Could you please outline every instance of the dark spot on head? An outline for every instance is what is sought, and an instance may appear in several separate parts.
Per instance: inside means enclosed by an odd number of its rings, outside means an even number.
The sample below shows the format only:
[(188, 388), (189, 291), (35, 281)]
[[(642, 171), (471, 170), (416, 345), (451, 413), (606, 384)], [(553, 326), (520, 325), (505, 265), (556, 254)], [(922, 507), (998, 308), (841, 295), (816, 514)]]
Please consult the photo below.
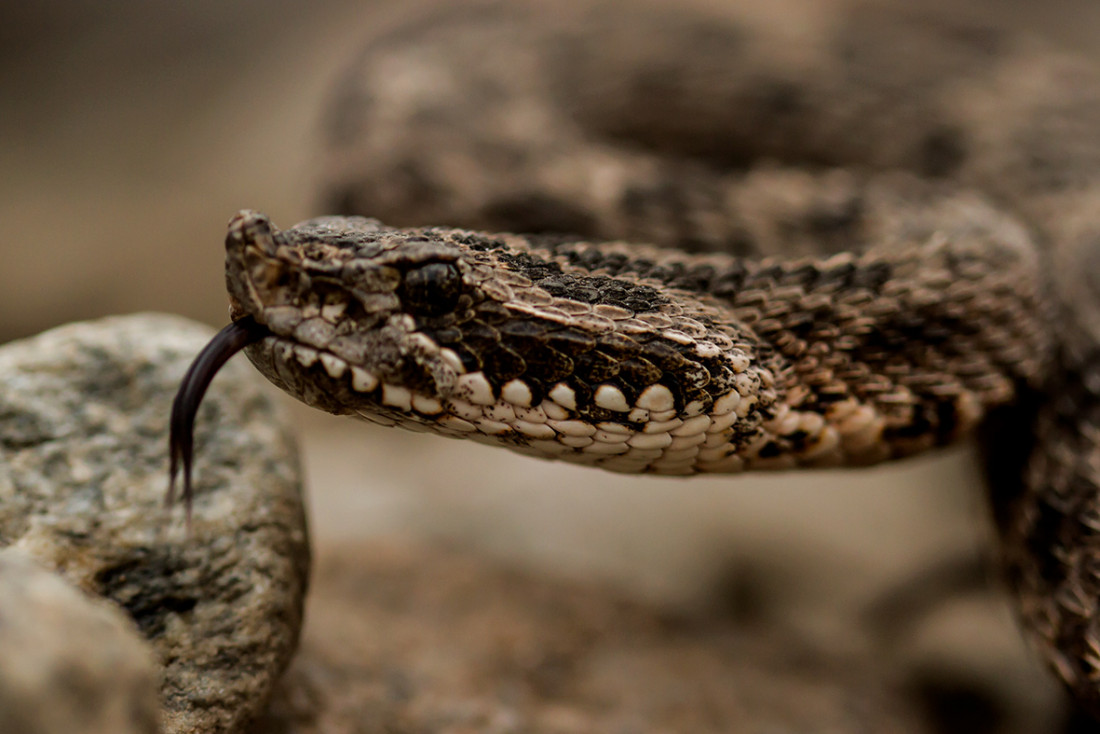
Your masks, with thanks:
[(594, 276), (582, 276), (563, 273), (558, 263), (541, 259), (528, 253), (501, 253), (500, 260), (509, 268), (524, 275), (553, 296), (595, 305), (612, 305), (639, 313), (651, 312), (669, 301), (654, 287), (602, 275)]
[(598, 248), (586, 247), (570, 247), (566, 245), (576, 245), (575, 241), (548, 245), (552, 251), (567, 258), (569, 264), (582, 267), (591, 271), (603, 271), (607, 274), (613, 276), (619, 275), (629, 263), (629, 258), (625, 253), (617, 252), (605, 252)]
[(517, 253), (500, 253), (498, 258), (510, 269), (523, 275), (533, 281), (538, 281), (552, 276), (561, 273), (561, 267), (558, 263), (545, 260), (524, 252)]
[(583, 282), (589, 279), (563, 274), (558, 274), (538, 281), (537, 285), (556, 297), (565, 298), (590, 304), (596, 303), (601, 298), (598, 286), (594, 283), (588, 285)]
[(667, 298), (650, 286), (604, 276), (574, 276), (562, 274), (536, 283), (554, 296), (579, 301), (593, 305), (610, 305), (620, 307), (638, 313), (654, 311), (661, 305), (667, 303)]
[(503, 240), (496, 238), (490, 238), (470, 232), (459, 232), (451, 234), (451, 240), (457, 244), (464, 245), (475, 251), (486, 251), (506, 249), (506, 245)]
[(414, 313), (432, 316), (452, 311), (457, 304), (462, 284), (462, 278), (455, 266), (448, 263), (430, 263), (409, 271), (406, 275), (399, 290), (399, 295), (405, 307)]

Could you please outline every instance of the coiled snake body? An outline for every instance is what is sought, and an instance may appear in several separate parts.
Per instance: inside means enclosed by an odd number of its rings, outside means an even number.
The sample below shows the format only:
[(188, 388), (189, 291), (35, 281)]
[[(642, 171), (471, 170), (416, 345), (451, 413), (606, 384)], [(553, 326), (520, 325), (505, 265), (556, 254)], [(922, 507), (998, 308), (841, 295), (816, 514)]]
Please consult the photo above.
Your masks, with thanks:
[(398, 229), (359, 217), (326, 217), (278, 232), (262, 214), (241, 212), (227, 237), (227, 279), (234, 322), (199, 360), (176, 401), (172, 464), (182, 460), (190, 496), (190, 425), (203, 387), (223, 359), (246, 344), (248, 356), (270, 380), (309, 405), (386, 424), (501, 445), (521, 452), (624, 472), (691, 473), (872, 463), (946, 444), (983, 425), (985, 456), (1006, 568), (1027, 627), (1056, 672), (1084, 704), (1100, 712), (1100, 365), (1100, 291), (1094, 282), (1100, 215), (1100, 74), (1085, 63), (993, 29), (856, 6), (780, 18), (750, 12), (741, 20), (639, 6), (509, 5), (442, 11), (377, 38), (342, 79), (329, 119), (328, 205), (341, 214), (369, 214), (404, 227), (434, 221), (448, 226)]

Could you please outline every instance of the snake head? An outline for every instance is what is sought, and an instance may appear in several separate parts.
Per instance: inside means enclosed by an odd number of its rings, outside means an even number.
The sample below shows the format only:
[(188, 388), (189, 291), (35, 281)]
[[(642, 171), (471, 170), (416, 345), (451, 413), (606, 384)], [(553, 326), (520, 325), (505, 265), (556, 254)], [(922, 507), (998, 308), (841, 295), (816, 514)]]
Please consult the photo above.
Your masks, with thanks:
[(171, 421), (169, 504), (174, 500), (176, 475), (182, 471), (184, 497), (190, 518), (192, 494), (193, 422), (208, 385), (222, 365), (242, 348), (264, 376), (302, 402), (335, 413), (354, 413), (380, 422), (384, 415), (412, 412), (414, 398), (421, 415), (441, 413), (443, 405), (432, 397), (451, 393), (464, 366), (454, 351), (445, 351), (417, 328), (425, 323), (447, 324), (473, 305), (468, 265), (445, 231), (428, 235), (389, 229), (370, 219), (333, 217), (311, 220), (284, 232), (275, 228), (264, 214), (242, 210), (231, 220), (226, 241), (226, 276), (232, 322), (205, 347), (187, 371), (173, 405)]
[(270, 380), (307, 404), (335, 413), (375, 414), (379, 401), (391, 407), (410, 409), (413, 392), (422, 397), (448, 395), (464, 368), (458, 355), (444, 351), (423, 330), (424, 325), (443, 327), (474, 306), (475, 290), (462, 249), (452, 242), (453, 231), (396, 230), (362, 217), (328, 217), (309, 220), (283, 232), (276, 229), (265, 215), (244, 210), (231, 221), (226, 242), (226, 275), (232, 319), (251, 317), (269, 336), (248, 348), (247, 355)]
[[(729, 471), (739, 467), (734, 447), (759, 437), (761, 423), (777, 416), (775, 380), (754, 336), (701, 300), (626, 270), (614, 247), (440, 228), (395, 229), (362, 217), (325, 217), (280, 232), (261, 214), (243, 211), (231, 222), (227, 239), (227, 279), (233, 319), (252, 324), (265, 335), (244, 348), (249, 358), (273, 383), (307, 404), (337, 414), (351, 414), (373, 422), (483, 441), (546, 457), (594, 464), (621, 471)], [(590, 260), (595, 255), (610, 257), (605, 268)], [(699, 455), (706, 430), (712, 447)]]

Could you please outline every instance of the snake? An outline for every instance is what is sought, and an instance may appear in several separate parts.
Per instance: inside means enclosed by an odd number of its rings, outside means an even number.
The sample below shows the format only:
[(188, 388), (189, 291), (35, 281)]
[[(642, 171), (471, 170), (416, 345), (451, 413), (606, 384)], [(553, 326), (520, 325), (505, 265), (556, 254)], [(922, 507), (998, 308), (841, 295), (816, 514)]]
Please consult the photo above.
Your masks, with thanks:
[(500, 446), (523, 454), (620, 472), (677, 475), (867, 465), (907, 457), (977, 435), (1006, 579), (1032, 645), (1085, 710), (1100, 716), (1100, 74), (1089, 61), (993, 23), (855, 1), (768, 9), (759, 4), (724, 10), (640, 3), (491, 3), (442, 6), (378, 31), (338, 79), (323, 115), (322, 216), (281, 231), (259, 211), (243, 210), (231, 220), (225, 244), (231, 322), (196, 360), (175, 401), (171, 425), (171, 488), (182, 468), (185, 500), (192, 503), (193, 425), (205, 387), (223, 362), (241, 349), (272, 383), (311, 407), (380, 424)]

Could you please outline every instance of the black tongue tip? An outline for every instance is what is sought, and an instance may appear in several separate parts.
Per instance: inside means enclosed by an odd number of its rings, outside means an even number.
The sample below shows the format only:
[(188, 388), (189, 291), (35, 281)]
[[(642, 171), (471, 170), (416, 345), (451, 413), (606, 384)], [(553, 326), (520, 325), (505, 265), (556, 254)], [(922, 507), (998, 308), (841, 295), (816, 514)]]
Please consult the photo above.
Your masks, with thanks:
[(169, 485), (166, 498), (166, 505), (171, 507), (175, 500), (176, 477), (181, 468), (183, 476), (183, 499), (186, 507), (188, 528), (191, 523), (193, 497), (192, 472), (194, 441), (193, 432), (195, 417), (207, 389), (214, 376), (229, 359), (248, 345), (259, 341), (269, 334), (268, 330), (256, 322), (252, 316), (246, 316), (226, 326), (201, 350), (185, 374), (173, 403), (170, 421), (169, 452)]

